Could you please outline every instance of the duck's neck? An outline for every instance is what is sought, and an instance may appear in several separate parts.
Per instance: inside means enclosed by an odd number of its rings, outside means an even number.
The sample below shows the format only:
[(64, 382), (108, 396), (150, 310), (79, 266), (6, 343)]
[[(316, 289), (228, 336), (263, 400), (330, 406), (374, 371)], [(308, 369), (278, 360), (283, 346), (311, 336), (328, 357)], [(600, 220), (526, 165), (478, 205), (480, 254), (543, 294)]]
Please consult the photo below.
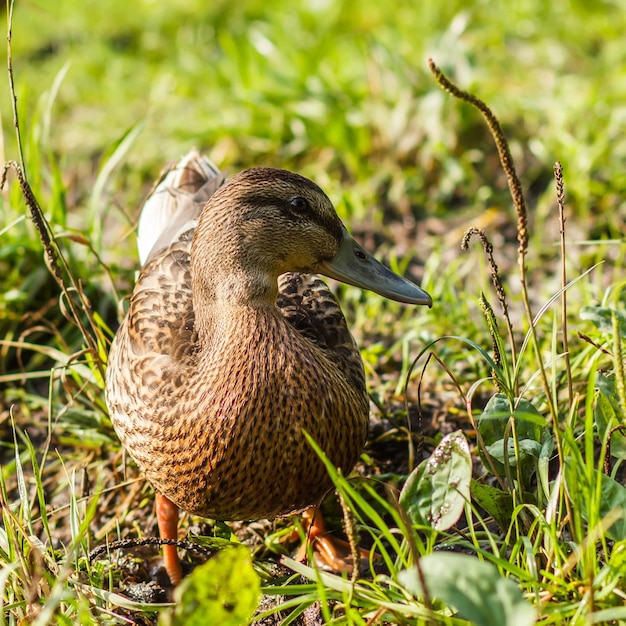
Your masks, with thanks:
[(278, 290), (278, 269), (275, 259), (275, 252), (270, 253), (261, 246), (252, 246), (244, 229), (234, 227), (231, 221), (232, 214), (228, 213), (204, 214), (195, 232), (191, 247), (190, 264), (192, 295), (197, 328), (201, 340), (209, 342), (214, 335), (216, 324), (223, 327), (223, 320), (239, 316), (234, 313), (245, 309), (266, 309), (274, 307)]
[(202, 282), (192, 280), (192, 288), (194, 308), (196, 318), (195, 322), (201, 341), (214, 338), (219, 329), (229, 325), (224, 323), (234, 318), (239, 318), (247, 309), (249, 317), (255, 317), (259, 314), (263, 314), (269, 310), (275, 311), (275, 302), (278, 291), (277, 282), (277, 277), (272, 277), (265, 273), (245, 271), (239, 267), (223, 276), (213, 275), (209, 278), (205, 276)]

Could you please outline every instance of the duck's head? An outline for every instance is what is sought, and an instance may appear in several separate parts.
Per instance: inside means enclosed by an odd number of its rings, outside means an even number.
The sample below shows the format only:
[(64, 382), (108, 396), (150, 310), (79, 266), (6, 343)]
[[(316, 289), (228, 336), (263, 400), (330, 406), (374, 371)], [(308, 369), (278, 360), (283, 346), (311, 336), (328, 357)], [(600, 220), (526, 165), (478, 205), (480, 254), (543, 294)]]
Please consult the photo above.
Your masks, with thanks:
[(316, 184), (304, 177), (288, 171), (270, 168), (252, 168), (237, 174), (215, 192), (203, 210), (194, 238), (192, 249), (192, 276), (196, 287), (208, 288), (212, 298), (218, 298), (273, 301), (276, 295), (277, 276), (286, 272), (318, 273), (358, 287), (371, 290), (385, 297), (402, 302), (432, 306), (431, 297), (416, 285), (394, 273), (380, 263), (353, 239), (340, 220), (329, 198)]

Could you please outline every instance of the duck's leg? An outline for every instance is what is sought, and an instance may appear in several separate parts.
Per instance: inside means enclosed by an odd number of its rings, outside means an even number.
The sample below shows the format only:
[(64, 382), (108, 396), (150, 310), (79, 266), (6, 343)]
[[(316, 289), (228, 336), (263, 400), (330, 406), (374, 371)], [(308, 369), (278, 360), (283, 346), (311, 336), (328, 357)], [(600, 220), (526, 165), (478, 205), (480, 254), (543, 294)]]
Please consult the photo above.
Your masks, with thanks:
[[(162, 539), (178, 539), (178, 524), (179, 510), (177, 506), (165, 496), (158, 493), (156, 495), (156, 507), (157, 519), (160, 535)], [(172, 584), (176, 585), (180, 583), (182, 579), (182, 568), (176, 546), (172, 545), (163, 545), (164, 566)]]
[[(327, 567), (334, 571), (352, 573), (354, 568), (353, 548), (350, 543), (330, 534), (322, 514), (318, 507), (311, 507), (302, 514), (303, 526), (307, 536), (307, 543), (302, 545), (298, 551), (296, 559), (301, 561), (306, 557), (306, 544), (311, 545), (314, 557), (319, 564)], [(356, 546), (360, 561), (365, 562), (356, 565), (366, 565), (370, 554), (368, 550)]]

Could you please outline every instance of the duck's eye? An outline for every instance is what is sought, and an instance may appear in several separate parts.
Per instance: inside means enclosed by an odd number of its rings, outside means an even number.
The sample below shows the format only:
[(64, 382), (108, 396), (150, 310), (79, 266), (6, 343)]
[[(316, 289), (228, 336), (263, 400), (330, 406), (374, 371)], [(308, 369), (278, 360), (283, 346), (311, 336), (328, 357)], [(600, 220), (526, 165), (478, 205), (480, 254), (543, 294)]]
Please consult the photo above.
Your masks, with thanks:
[(304, 198), (299, 196), (294, 198), (290, 202), (290, 206), (292, 210), (298, 213), (304, 213), (310, 211), (310, 203)]

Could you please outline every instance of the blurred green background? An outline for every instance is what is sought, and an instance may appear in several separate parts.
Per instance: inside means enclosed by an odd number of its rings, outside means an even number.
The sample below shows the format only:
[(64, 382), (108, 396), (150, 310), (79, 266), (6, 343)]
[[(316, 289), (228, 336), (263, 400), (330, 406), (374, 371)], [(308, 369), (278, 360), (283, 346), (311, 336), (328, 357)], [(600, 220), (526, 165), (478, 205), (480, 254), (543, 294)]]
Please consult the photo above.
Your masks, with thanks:
[[(236, 2), (187, 0), (174, 3), (139, 0), (127, 2), (17, 0), (13, 28), (13, 61), (28, 156), (43, 148), (56, 156), (64, 172), (75, 173), (76, 180), (66, 181), (70, 204), (80, 204), (104, 155), (135, 125), (145, 124), (124, 162), (129, 171), (115, 182), (121, 189), (138, 188), (127, 176), (153, 177), (160, 167), (193, 146), (210, 151), (217, 163), (233, 169), (256, 163), (296, 168), (337, 194), (342, 192), (354, 212), (384, 200), (398, 210), (439, 215), (460, 204), (483, 208), (499, 200), (501, 175), (488, 137), (476, 112), (439, 92), (425, 65), (429, 55), (463, 87), (476, 93), (493, 107), (511, 138), (524, 181), (536, 199), (551, 187), (551, 167), (556, 158), (563, 162), (570, 194), (582, 213), (625, 211), (620, 191), (626, 190), (626, 89), (625, 2), (540, 1), (423, 3), (405, 0), (393, 2), (243, 0)], [(0, 90), (5, 158), (15, 156), (8, 89)]]

